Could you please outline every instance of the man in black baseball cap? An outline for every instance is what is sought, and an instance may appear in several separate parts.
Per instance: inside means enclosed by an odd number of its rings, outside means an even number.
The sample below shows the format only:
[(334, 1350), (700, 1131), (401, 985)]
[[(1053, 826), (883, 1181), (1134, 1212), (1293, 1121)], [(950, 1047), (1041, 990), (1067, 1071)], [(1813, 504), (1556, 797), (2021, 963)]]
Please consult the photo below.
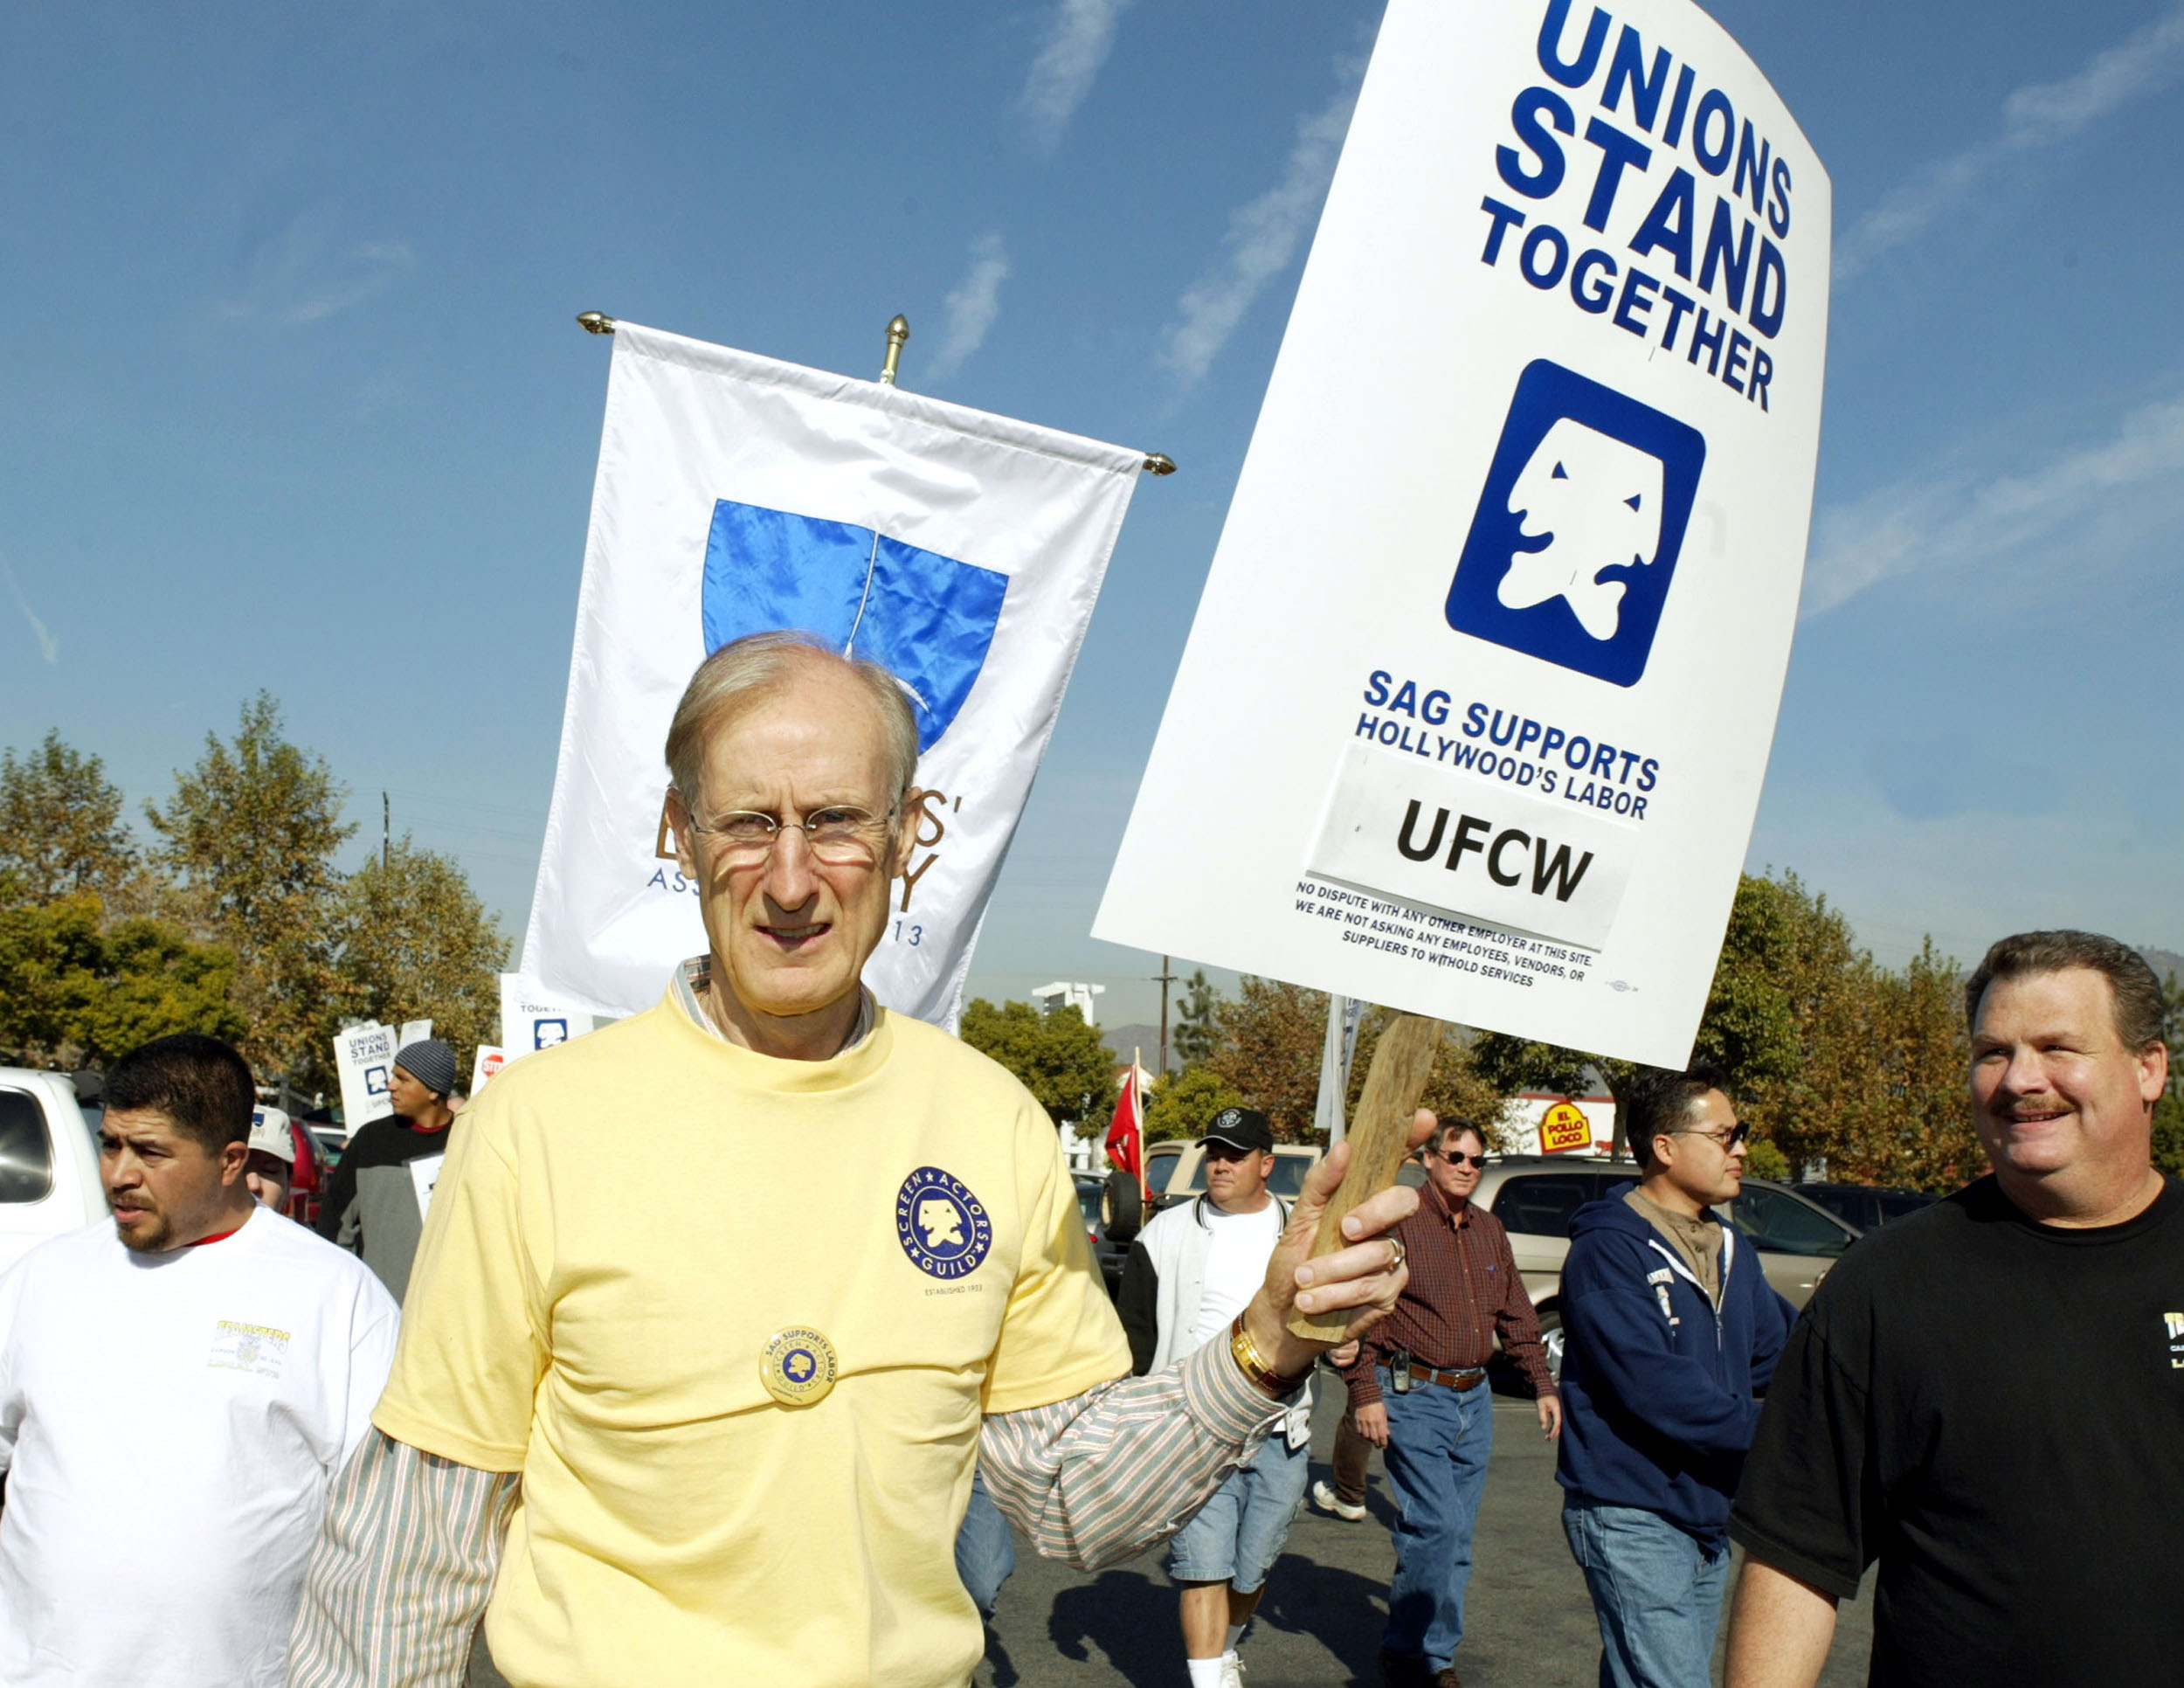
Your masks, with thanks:
[[(1206, 1193), (1190, 1203), (1172, 1203), (1147, 1225), (1131, 1248), (1116, 1302), (1139, 1375), (1155, 1372), (1224, 1332), (1264, 1279), (1269, 1258), (1289, 1222), (1289, 1207), (1267, 1188), (1275, 1161), (1271, 1121), (1257, 1110), (1231, 1106), (1213, 1116), (1202, 1139)], [(1307, 1474), (1311, 1395), (1308, 1386), (1282, 1420), (1171, 1540), (1168, 1572), (1181, 1588), (1181, 1622), (1192, 1688), (1217, 1688), (1237, 1680), (1236, 1650), (1303, 1497)]]
[(1200, 1143), (1201, 1149), (1218, 1143), (1241, 1150), (1271, 1154), (1275, 1147), (1269, 1117), (1259, 1110), (1241, 1107), (1229, 1107), (1215, 1115)]

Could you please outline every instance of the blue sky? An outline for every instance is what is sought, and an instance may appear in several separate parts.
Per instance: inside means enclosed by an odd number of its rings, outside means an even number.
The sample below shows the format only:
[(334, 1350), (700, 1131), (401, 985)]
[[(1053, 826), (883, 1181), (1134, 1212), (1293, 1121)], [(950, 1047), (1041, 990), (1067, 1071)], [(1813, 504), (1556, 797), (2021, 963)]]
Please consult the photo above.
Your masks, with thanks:
[[(1107, 1019), (1150, 1017), (1156, 960), (1086, 937), (1255, 416), (1379, 5), (1278, 0), (954, 0), (947, 5), (17, 5), (0, 74), (0, 742), (25, 746), (53, 725), (144, 799), (262, 686), (348, 783), (371, 838), (388, 788), (397, 829), (458, 855), (513, 933), (522, 927), (551, 778), (608, 351), (570, 322), (584, 308), (854, 374), (876, 370), (888, 316), (911, 316), (906, 386), (1175, 455), (1184, 472), (1141, 487), (1046, 766), (989, 919), (973, 988), (1009, 994), (1058, 975), (1107, 983)], [(2006, 930), (2069, 922), (2184, 948), (2184, 793), (2170, 768), (2184, 594), (2184, 0), (1736, 2), (1714, 10), (1774, 80), (1834, 176), (1838, 261), (1822, 453), (1806, 603), (1750, 864), (1794, 868), (1840, 903), (1879, 954), (1899, 959), (1927, 932), (1961, 958)]]

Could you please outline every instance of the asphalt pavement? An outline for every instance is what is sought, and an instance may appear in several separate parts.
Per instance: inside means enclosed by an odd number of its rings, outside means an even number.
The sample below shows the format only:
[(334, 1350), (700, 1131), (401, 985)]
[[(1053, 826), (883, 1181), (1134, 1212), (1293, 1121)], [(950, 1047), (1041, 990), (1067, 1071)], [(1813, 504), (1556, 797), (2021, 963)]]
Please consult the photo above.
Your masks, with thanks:
[[(1456, 1663), (1466, 1688), (1591, 1688), (1598, 1680), (1600, 1640), (1587, 1595), (1563, 1536), (1552, 1445), (1541, 1437), (1532, 1401), (1517, 1394), (1496, 1399), (1494, 1448), (1475, 1542), (1476, 1567), (1466, 1604), (1466, 1634)], [(1159, 1549), (1102, 1573), (1086, 1574), (1031, 1555), (1019, 1539), (1019, 1569), (1000, 1596), (978, 1688), (1185, 1688), (1176, 1597)], [(1378, 1645), (1386, 1615), (1386, 1589), (1393, 1567), (1392, 1497), (1376, 1457), (1365, 1522), (1345, 1524), (1307, 1505), (1297, 1516), (1240, 1654), (1249, 1688), (1378, 1688)], [(1821, 1688), (1861, 1688), (1870, 1637), (1870, 1600), (1845, 1603)], [(1328, 1463), (1344, 1391), (1323, 1372), (1314, 1418), (1313, 1477), (1330, 1477)]]
[[(1475, 1543), (1476, 1568), (1466, 1605), (1466, 1635), (1456, 1662), (1467, 1688), (1589, 1688), (1597, 1682), (1600, 1642), (1586, 1590), (1562, 1536), (1552, 1446), (1541, 1437), (1530, 1399), (1503, 1394), (1495, 1403), (1495, 1444)], [(1019, 1537), (1017, 1573), (1001, 1594), (977, 1688), (1185, 1688), (1176, 1591), (1165, 1574), (1161, 1549), (1097, 1574), (1082, 1574), (1031, 1553)], [(1241, 1652), (1249, 1688), (1378, 1688), (1377, 1652), (1393, 1566), (1392, 1498), (1376, 1458), (1365, 1521), (1350, 1525), (1306, 1506), (1297, 1517)], [(1857, 1688), (1864, 1683), (1871, 1625), (1869, 1597), (1844, 1604), (1821, 1688)], [(1343, 1390), (1323, 1372), (1314, 1421), (1313, 1477), (1325, 1477)], [(471, 1674), (472, 1688), (505, 1688), (480, 1642)]]

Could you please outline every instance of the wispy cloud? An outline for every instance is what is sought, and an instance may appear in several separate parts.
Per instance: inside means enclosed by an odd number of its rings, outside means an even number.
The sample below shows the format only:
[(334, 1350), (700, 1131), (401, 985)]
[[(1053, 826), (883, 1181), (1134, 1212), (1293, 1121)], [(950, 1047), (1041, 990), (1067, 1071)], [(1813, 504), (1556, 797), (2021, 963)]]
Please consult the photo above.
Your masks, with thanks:
[(1839, 281), (1856, 275), (1888, 251), (1919, 234), (1999, 169), (2060, 145), (2139, 99), (2163, 91), (2184, 76), (2184, 0), (2174, 0), (2166, 11), (2124, 41), (2097, 54), (2073, 75), (2058, 81), (2020, 86), (2004, 100), (2000, 132), (1979, 143), (1933, 163), (1883, 197), (1856, 224), (1835, 250), (1834, 276)]
[(1818, 518), (1801, 609), (1807, 618), (1832, 609), (1884, 579), (1928, 569), (1997, 563), (2029, 543), (2070, 530), (2086, 556), (2099, 556), (2184, 519), (2184, 395), (2139, 405), (2123, 416), (2109, 439), (2070, 447), (2022, 473), (1984, 476), (1941, 473), (1917, 474), (1848, 506), (1824, 510)]
[(945, 297), (946, 321), (941, 345), (929, 365), (930, 373), (936, 378), (952, 374), (979, 348), (999, 315), (1000, 286), (1013, 272), (1001, 234), (989, 232), (971, 242), (970, 265), (958, 286)]
[(1295, 142), (1277, 185), (1231, 213), (1224, 259), (1187, 288), (1178, 301), (1178, 317), (1165, 329), (1159, 361), (1187, 389), (1203, 378), (1264, 287), (1288, 266), (1325, 197), (1348, 127), (1365, 66), (1362, 58), (1339, 62), (1340, 88), (1325, 107), (1300, 120)]
[(59, 666), (59, 642), (32, 609), (22, 590), (11, 565), (3, 555), (0, 555), (0, 576), (4, 578), (10, 594), (28, 623), (35, 637), (44, 660), (50, 666)]
[(1020, 104), (1041, 149), (1052, 150), (1082, 102), (1111, 51), (1121, 15), (1132, 0), (1058, 0), (1044, 45), (1030, 68)]
[(242, 290), (226, 305), (225, 314), (233, 318), (299, 326), (319, 322), (367, 301), (404, 279), (416, 268), (417, 258), (408, 242), (398, 239), (354, 239), (337, 235), (324, 215), (308, 213), (296, 216), (252, 246), (244, 257)]

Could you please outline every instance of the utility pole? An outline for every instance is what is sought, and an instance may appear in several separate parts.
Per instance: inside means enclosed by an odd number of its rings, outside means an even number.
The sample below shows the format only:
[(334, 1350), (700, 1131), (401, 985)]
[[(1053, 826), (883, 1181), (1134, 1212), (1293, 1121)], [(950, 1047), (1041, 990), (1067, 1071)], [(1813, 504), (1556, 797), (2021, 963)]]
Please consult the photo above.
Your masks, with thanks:
[(1177, 979), (1171, 967), (1170, 958), (1164, 954), (1162, 958), (1162, 972), (1154, 978), (1161, 987), (1161, 1000), (1159, 1036), (1159, 1076), (1165, 1079), (1168, 1072), (1169, 1023), (1169, 1000), (1170, 986)]
[(389, 793), (383, 790), (383, 874), (389, 869), (390, 863), (390, 802)]

